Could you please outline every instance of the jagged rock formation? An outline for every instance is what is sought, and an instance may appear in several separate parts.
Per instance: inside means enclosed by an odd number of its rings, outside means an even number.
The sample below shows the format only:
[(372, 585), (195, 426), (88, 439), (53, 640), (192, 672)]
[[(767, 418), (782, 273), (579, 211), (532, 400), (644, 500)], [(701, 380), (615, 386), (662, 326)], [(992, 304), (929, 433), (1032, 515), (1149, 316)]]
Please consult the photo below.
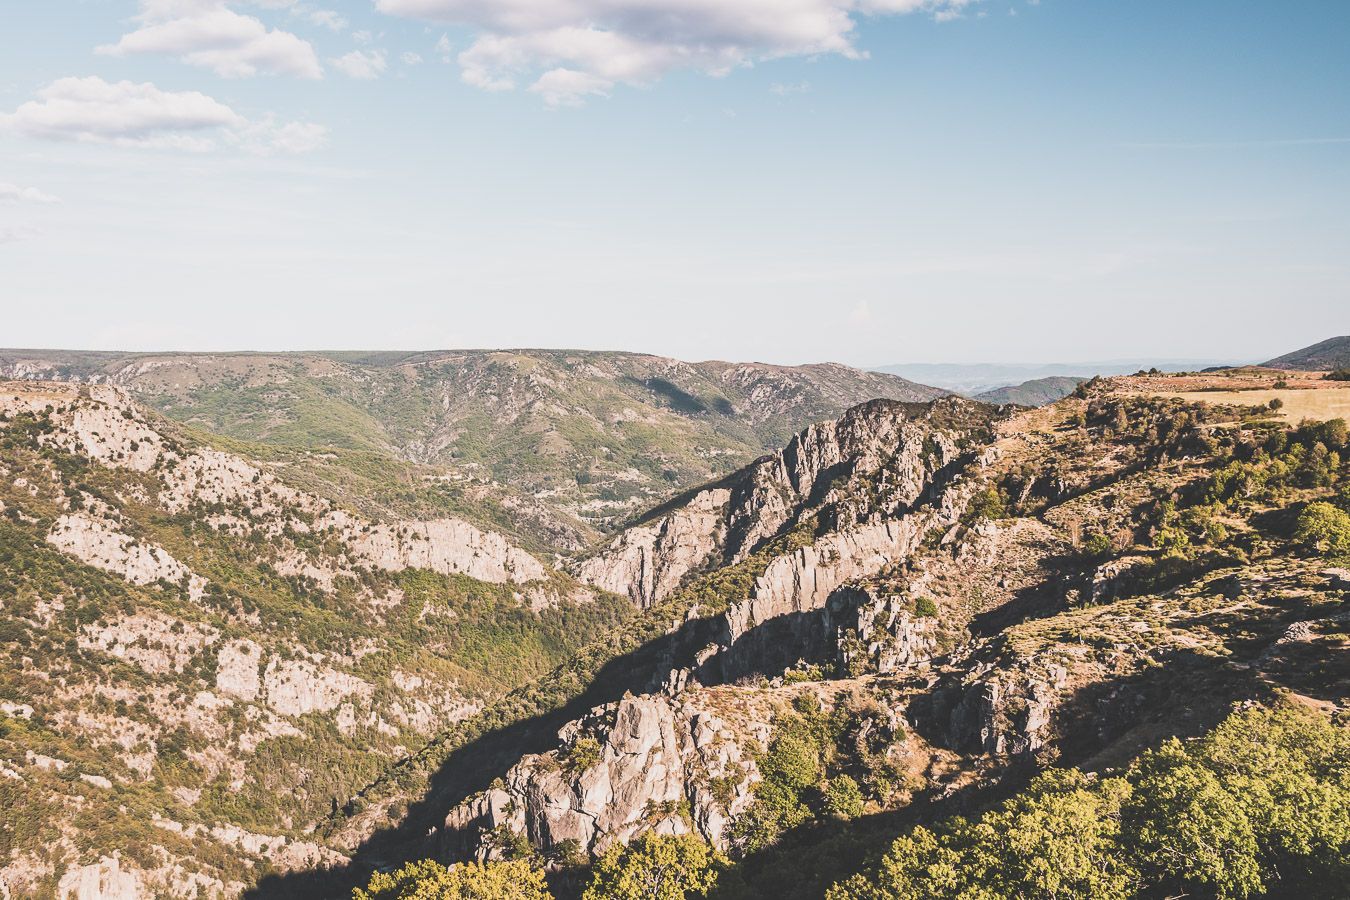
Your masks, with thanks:
[(677, 587), (686, 575), (703, 564), (720, 548), (725, 524), (725, 508), (732, 494), (723, 487), (698, 492), (690, 501), (649, 524), (638, 525), (624, 530), (602, 551), (581, 561), (573, 571), (584, 582), (615, 593), (625, 594), (639, 606), (647, 607), (665, 598)]
[[(769, 559), (744, 598), (733, 600), (725, 611), (699, 620), (696, 607), (641, 689), (661, 691), (598, 708), (559, 732), (564, 746), (548, 758), (563, 759), (579, 735), (599, 729), (603, 760), (578, 772), (528, 756), (507, 773), (504, 786), (472, 798), (445, 818), (454, 843), (479, 834), (478, 855), (492, 854), (491, 833), (500, 826), (524, 831), (544, 849), (571, 840), (593, 852), (650, 826), (679, 834), (694, 829), (723, 848), (725, 822), (739, 811), (755, 772), (737, 775), (730, 800), (714, 804), (707, 784), (689, 776), (691, 762), (721, 772), (739, 761), (739, 753), (709, 761), (689, 749), (700, 747), (701, 719), (686, 706), (704, 695), (694, 687), (725, 685), (753, 674), (776, 675), (801, 660), (834, 658), (840, 621), (857, 622), (868, 597), (849, 586), (909, 557), (928, 536), (948, 532), (957, 522), (994, 453), (962, 451), (976, 435), (987, 435), (988, 415), (982, 407), (953, 399), (921, 409), (888, 402), (861, 405), (838, 421), (807, 428), (783, 450), (725, 481), (729, 492), (723, 528), (703, 527), (699, 535), (726, 534), (720, 553), (730, 562), (743, 560), (770, 539), (807, 521), (827, 520), (837, 526), (802, 546)], [(608, 562), (620, 567), (631, 547), (619, 542), (589, 563), (593, 574)], [(704, 516), (712, 510), (712, 490), (691, 497), (688, 505)], [(671, 812), (651, 820), (651, 810), (680, 803), (694, 811), (682, 820)], [(666, 513), (661, 524), (689, 519), (682, 507)], [(645, 531), (642, 540), (664, 533), (660, 524)], [(769, 722), (761, 720), (753, 728), (766, 735)]]
[[(747, 729), (744, 720), (734, 727), (715, 712), (715, 692), (674, 699), (657, 695), (626, 697), (566, 726), (559, 735), (563, 748), (550, 754), (528, 757), (510, 771), (503, 783), (450, 812), (444, 825), (452, 833), (490, 837), (499, 828), (525, 833), (535, 845), (551, 849), (572, 842), (581, 852), (598, 853), (616, 841), (626, 842), (646, 830), (666, 834), (698, 833), (717, 846), (724, 846), (727, 823), (749, 802), (749, 786), (759, 779), (752, 753), (741, 742), (755, 742), (762, 749), (768, 733), (762, 723)], [(480, 840), (476, 855), (490, 859), (495, 851), (489, 840)], [(585, 740), (596, 756), (577, 762)]]

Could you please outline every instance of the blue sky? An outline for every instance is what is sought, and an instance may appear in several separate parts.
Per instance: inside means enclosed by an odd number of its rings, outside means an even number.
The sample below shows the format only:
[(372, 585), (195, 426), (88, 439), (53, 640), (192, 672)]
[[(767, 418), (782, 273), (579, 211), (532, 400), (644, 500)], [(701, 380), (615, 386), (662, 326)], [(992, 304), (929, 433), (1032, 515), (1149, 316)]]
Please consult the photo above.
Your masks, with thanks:
[(643, 350), (685, 357), (856, 363), (1081, 360), (1126, 357), (1262, 358), (1350, 329), (1350, 7), (1336, 0), (1130, 0), (645, 0), (11, 0), (0, 12), (0, 345), (135, 349), (255, 349), (558, 346)]

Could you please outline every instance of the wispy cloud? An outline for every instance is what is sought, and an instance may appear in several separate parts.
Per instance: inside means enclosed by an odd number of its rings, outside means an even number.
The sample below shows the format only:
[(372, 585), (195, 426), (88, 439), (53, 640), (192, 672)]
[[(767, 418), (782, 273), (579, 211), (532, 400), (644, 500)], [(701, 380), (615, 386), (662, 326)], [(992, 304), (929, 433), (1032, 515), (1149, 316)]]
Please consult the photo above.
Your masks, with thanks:
[(260, 74), (284, 74), (313, 79), (322, 78), (322, 70), (312, 44), (289, 32), (269, 29), (259, 19), (233, 11), (221, 0), (141, 0), (140, 27), (122, 36), (118, 42), (97, 47), (96, 52), (106, 55), (158, 54), (173, 57), (187, 64), (210, 69), (223, 77), (250, 77)]
[(330, 64), (349, 77), (361, 80), (372, 80), (378, 78), (387, 68), (387, 59), (386, 52), (381, 49), (369, 51), (355, 50), (340, 57), (329, 59)]
[(323, 144), (328, 131), (321, 125), (300, 122), (278, 123), (271, 116), (252, 121), (214, 98), (195, 91), (174, 92), (162, 90), (151, 83), (107, 82), (97, 76), (61, 78), (38, 91), (35, 99), (23, 103), (13, 113), (0, 115), (0, 130), (38, 139), (110, 144), (128, 147), (208, 151), (232, 146), (254, 155), (310, 152)]
[[(427, 0), (376, 0), (376, 6), (383, 13), (469, 28), (477, 33), (471, 44), (457, 56), (464, 82), (485, 90), (500, 91), (524, 86), (555, 106), (576, 103), (594, 95), (605, 95), (618, 84), (645, 85), (674, 70), (690, 69), (718, 76), (761, 61), (787, 57), (831, 54), (859, 60), (867, 55), (855, 46), (856, 23), (863, 17), (924, 13), (942, 21), (957, 17), (980, 0), (669, 0)], [(446, 56), (450, 48), (438, 46), (438, 52)]]
[(27, 202), (45, 204), (60, 204), (60, 199), (35, 188), (0, 182), (0, 202)]

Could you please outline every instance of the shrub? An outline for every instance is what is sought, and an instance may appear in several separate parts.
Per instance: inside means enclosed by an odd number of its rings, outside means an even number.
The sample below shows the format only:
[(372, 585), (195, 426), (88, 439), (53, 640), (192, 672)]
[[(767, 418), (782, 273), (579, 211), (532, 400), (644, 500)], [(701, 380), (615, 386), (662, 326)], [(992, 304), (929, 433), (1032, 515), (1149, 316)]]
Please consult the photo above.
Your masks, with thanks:
[(1110, 538), (1102, 532), (1094, 532), (1085, 539), (1082, 550), (1085, 556), (1096, 559), (1104, 557), (1110, 554), (1113, 548)]
[(916, 616), (926, 618), (936, 618), (939, 613), (937, 605), (931, 598), (924, 596), (916, 599), (914, 604)]
[(598, 764), (602, 757), (602, 748), (598, 740), (592, 737), (583, 737), (578, 739), (569, 747), (563, 764), (569, 771), (576, 772), (587, 770)]
[(1350, 368), (1341, 368), (1327, 374), (1326, 377), (1328, 380), (1341, 381), (1350, 381)]
[(864, 802), (861, 790), (856, 780), (847, 775), (839, 775), (828, 782), (823, 792), (825, 811), (834, 818), (846, 821), (860, 817), (864, 811)]
[(1280, 409), (1285, 405), (1281, 398), (1276, 397), (1271, 399), (1267, 404), (1269, 409), (1273, 411), (1276, 411)]
[(999, 519), (1006, 518), (1008, 514), (1007, 504), (1008, 500), (1006, 492), (991, 484), (973, 496), (968, 507), (967, 515), (970, 520), (987, 519)]

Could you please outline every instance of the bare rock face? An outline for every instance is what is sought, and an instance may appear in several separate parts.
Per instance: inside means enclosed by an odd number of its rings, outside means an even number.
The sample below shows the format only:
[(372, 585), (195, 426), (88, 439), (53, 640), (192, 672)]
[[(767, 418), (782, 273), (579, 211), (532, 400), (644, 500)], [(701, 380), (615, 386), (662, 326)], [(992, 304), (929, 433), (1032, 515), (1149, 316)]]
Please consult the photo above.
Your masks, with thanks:
[(144, 585), (160, 581), (175, 583), (189, 583), (193, 593), (199, 596), (206, 582), (160, 547), (152, 543), (138, 541), (118, 530), (116, 524), (104, 519), (78, 513), (61, 516), (54, 524), (47, 537), (48, 542), (58, 549), (92, 566), (117, 575), (132, 583)]
[(636, 604), (644, 608), (665, 598), (677, 587), (683, 577), (704, 562), (721, 544), (724, 509), (732, 495), (725, 489), (711, 489), (700, 492), (687, 504), (649, 524), (626, 529), (601, 553), (582, 562), (574, 573), (584, 582), (614, 593), (625, 594)]
[(499, 533), (482, 531), (464, 521), (456, 519), (403, 522), (395, 525), (379, 524), (344, 529), (347, 543), (356, 558), (374, 567), (391, 571), (413, 568), (422, 568), (446, 574), (464, 574), (482, 581), (524, 583), (545, 578), (546, 571), (543, 565), (526, 551), (513, 546)]
[(317, 711), (328, 712), (336, 709), (346, 699), (353, 696), (368, 700), (374, 688), (368, 683), (354, 676), (315, 664), (305, 660), (287, 660), (273, 659), (268, 665), (263, 677), (263, 684), (267, 705), (277, 713), (290, 716), (297, 716)]
[(929, 617), (920, 617), (911, 612), (910, 597), (889, 594), (875, 595), (868, 591), (860, 590), (855, 592), (844, 592), (832, 599), (830, 609), (841, 635), (839, 650), (840, 661), (846, 671), (855, 668), (884, 674), (891, 674), (930, 660), (938, 653), (938, 619)]
[(140, 613), (120, 618), (106, 625), (83, 625), (78, 641), (83, 649), (94, 649), (131, 662), (150, 674), (182, 672), (195, 655), (218, 638), (216, 628), (190, 623), (158, 613)]
[(140, 875), (134, 868), (122, 868), (119, 854), (115, 853), (111, 856), (102, 857), (97, 863), (68, 869), (58, 884), (57, 895), (60, 900), (141, 900), (145, 896)]
[(227, 643), (218, 651), (216, 673), (216, 689), (223, 694), (248, 702), (258, 699), (261, 692), (261, 682), (259, 670), (263, 651), (258, 644), (246, 639), (237, 639)]
[[(647, 830), (662, 834), (698, 833), (716, 846), (726, 847), (726, 824), (749, 803), (749, 786), (760, 777), (754, 763), (726, 722), (692, 697), (682, 701), (658, 695), (629, 696), (565, 726), (560, 732), (561, 749), (545, 755), (526, 757), (495, 787), (452, 810), (446, 820), (446, 831), (473, 839), (501, 827), (527, 835), (534, 845), (549, 849), (571, 841), (583, 852), (599, 853), (615, 841), (626, 842)], [(496, 852), (492, 842), (479, 839), (476, 855), (486, 859)], [(580, 747), (589, 747), (595, 757), (583, 759)]]
[(1070, 667), (1049, 658), (1033, 657), (1012, 662), (977, 661), (966, 673), (938, 685), (933, 695), (934, 712), (945, 731), (947, 745), (960, 751), (1007, 757), (1034, 754), (1052, 742), (1055, 713), (1065, 701), (1071, 679)]

